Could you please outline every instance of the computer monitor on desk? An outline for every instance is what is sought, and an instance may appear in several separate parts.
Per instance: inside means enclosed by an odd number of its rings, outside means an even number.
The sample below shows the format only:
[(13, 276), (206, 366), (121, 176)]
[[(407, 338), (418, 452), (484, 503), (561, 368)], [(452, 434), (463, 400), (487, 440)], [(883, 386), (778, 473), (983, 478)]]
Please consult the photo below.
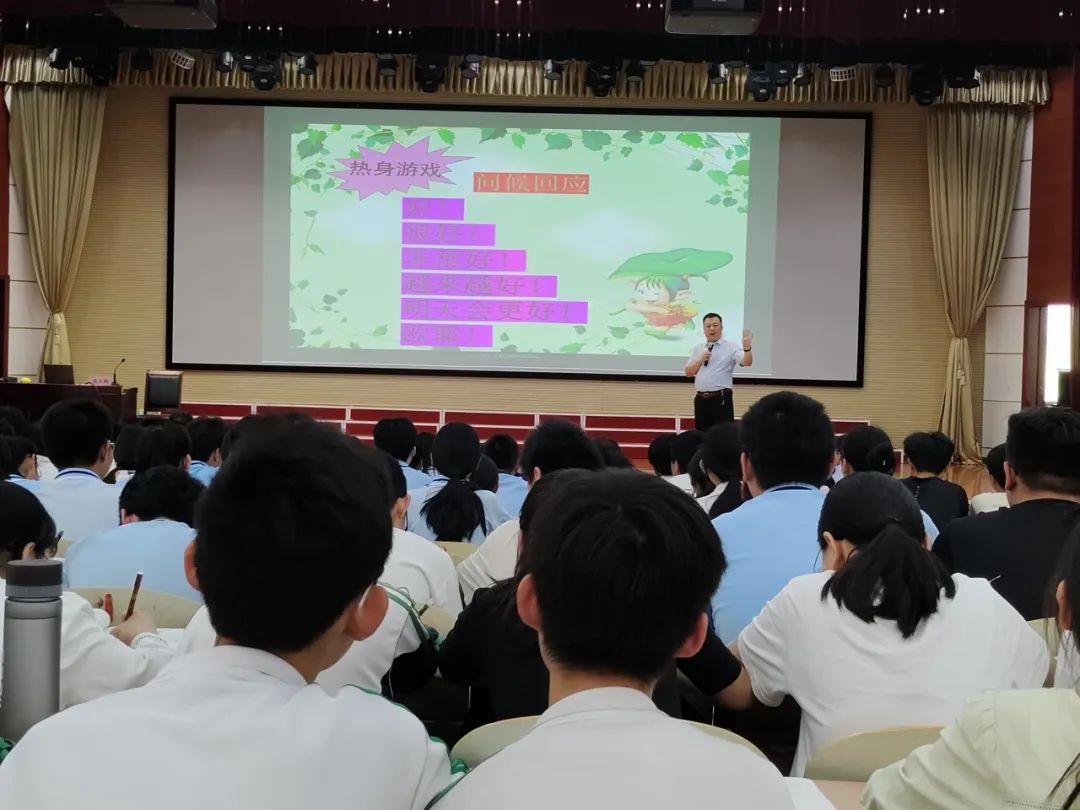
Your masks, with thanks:
[(72, 365), (48, 365), (43, 366), (42, 382), (48, 384), (71, 385), (75, 384), (74, 369)]

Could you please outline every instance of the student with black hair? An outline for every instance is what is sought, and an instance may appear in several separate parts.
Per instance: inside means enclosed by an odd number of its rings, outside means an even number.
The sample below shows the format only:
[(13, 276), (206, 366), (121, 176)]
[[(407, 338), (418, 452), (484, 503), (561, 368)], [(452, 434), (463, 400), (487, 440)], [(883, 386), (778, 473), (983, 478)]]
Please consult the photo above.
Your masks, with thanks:
[(631, 469), (635, 466), (625, 454), (617, 441), (609, 437), (600, 436), (592, 440), (601, 457), (606, 468), (623, 469)]
[[(965, 810), (969, 808), (1051, 808), (1069, 810), (1080, 808), (1080, 696), (1073, 681), (1066, 688), (1014, 690), (987, 693), (974, 698), (933, 744), (916, 749), (904, 759), (871, 775), (861, 801), (865, 810), (891, 810), (895, 808), (919, 808), (923, 810)], [(1055, 577), (1054, 608), (1062, 637), (1057, 666), (1080, 655), (1075, 631), (1080, 625), (1080, 560), (1080, 524), (1072, 529)]]
[(0, 422), (0, 480), (6, 480), (17, 484), (34, 493), (40, 491), (42, 484), (38, 471), (37, 458), (33, 442), (26, 438), (18, 435), (3, 435), (2, 430), (5, 423)]
[(1063, 551), (1071, 521), (1080, 516), (1080, 414), (1071, 409), (1046, 407), (1022, 411), (1010, 416), (1006, 443), (1005, 488), (1011, 508), (953, 521), (934, 545), (934, 551), (951, 571), (986, 579), (1029, 621), (1047, 616), (1046, 594), (1057, 562)]
[(724, 554), (702, 510), (688, 497), (655, 478), (630, 471), (608, 471), (554, 476), (541, 519), (528, 521), (519, 572), (509, 609), (526, 625), (549, 672), (548, 707), (532, 730), (469, 774), (442, 799), (439, 808), (478, 810), (512, 805), (526, 810), (564, 806), (637, 808), (726, 806), (764, 808), (791, 808), (790, 794), (774, 766), (739, 746), (712, 737), (664, 714), (653, 703), (654, 688), (674, 659), (690, 657), (700, 650), (709, 634), (708, 602), (725, 569)]
[(693, 457), (704, 442), (704, 433), (698, 430), (689, 430), (676, 435), (671, 445), (672, 461), (672, 475), (663, 478), (688, 494), (693, 494), (693, 487), (690, 475), (690, 468)]
[[(542, 424), (530, 433), (524, 445), (520, 465), (531, 487), (543, 477), (559, 470), (572, 469), (598, 470), (604, 467), (602, 459), (594, 444), (577, 425), (561, 420), (552, 420)], [(518, 558), (519, 520), (511, 519), (494, 530), (484, 541), (477, 550), (458, 565), (457, 572), (466, 605), (475, 591), (513, 576)]]
[[(689, 473), (692, 485), (692, 496), (700, 503), (711, 496), (715, 489), (715, 485), (704, 468), (704, 444), (695, 453), (690, 462)], [(707, 503), (711, 505), (711, 498)], [(706, 512), (709, 506), (705, 506)]]
[[(110, 631), (107, 627), (108, 618), (103, 612), (95, 611), (88, 601), (72, 591), (64, 591), (61, 596), (60, 659), (60, 709), (146, 684), (174, 658), (174, 651), (158, 634), (153, 620), (140, 610)], [(13, 483), (2, 481), (0, 485), (0, 580), (0, 645), (2, 641), (6, 595), (5, 581), (7, 564), (14, 560), (47, 558), (55, 555), (60, 537), (52, 518), (34, 495)], [(0, 789), (0, 807), (25, 807)], [(133, 570), (125, 586), (130, 587), (134, 574)]]
[(831, 421), (822, 404), (808, 397), (792, 392), (780, 392), (763, 397), (746, 412), (740, 423), (742, 477), (751, 499), (713, 521), (730, 563), (730, 570), (713, 599), (712, 606), (716, 631), (721, 638), (733, 639), (792, 578), (817, 571), (816, 528), (825, 495), (818, 489), (832, 471), (835, 439)]
[(924, 513), (928, 514), (939, 530), (944, 529), (952, 520), (969, 515), (969, 503), (965, 489), (954, 483), (943, 480), (940, 476), (951, 465), (955, 452), (955, 443), (941, 432), (917, 432), (904, 439), (904, 453), (911, 467), (911, 475), (901, 481), (912, 492)]
[(280, 430), (283, 422), (280, 416), (265, 414), (253, 414), (244, 417), (229, 427), (221, 443), (221, 457), (223, 462), (241, 447), (249, 442), (256, 445), (267, 436)]
[(698, 502), (707, 512), (711, 520), (736, 509), (743, 503), (740, 429), (738, 423), (733, 422), (714, 426), (705, 435), (705, 440), (701, 447), (701, 468), (714, 487), (710, 494), (698, 498)]
[(493, 461), (498, 470), (498, 489), (496, 493), (499, 504), (508, 516), (515, 519), (520, 513), (522, 504), (528, 492), (528, 484), (517, 472), (520, 451), (518, 441), (510, 434), (494, 434), (483, 445), (483, 454)]
[(119, 488), (107, 484), (102, 480), (113, 467), (113, 421), (111, 413), (98, 401), (86, 399), (58, 401), (48, 409), (42, 418), (42, 434), (47, 454), (59, 471), (55, 479), (44, 484), (36, 494), (49, 512), (65, 539), (75, 542), (94, 532), (118, 525), (118, 504)]
[(117, 434), (114, 444), (114, 467), (104, 479), (106, 483), (114, 484), (126, 482), (134, 473), (136, 462), (136, 454), (138, 443), (144, 429), (141, 423), (137, 422), (124, 425)]
[(655, 475), (662, 477), (672, 476), (672, 446), (676, 437), (674, 433), (657, 435), (649, 444), (647, 455), (648, 460), (654, 471)]
[(194, 419), (188, 426), (187, 430), (191, 443), (191, 463), (189, 467), (189, 474), (205, 486), (209, 485), (220, 468), (222, 461), (221, 447), (228, 428), (224, 420), (218, 417), (202, 416)]
[(416, 453), (413, 460), (409, 466), (414, 470), (418, 470), (426, 474), (431, 478), (435, 473), (432, 457), (432, 450), (435, 437), (433, 433), (427, 431), (418, 433), (416, 444)]
[[(316, 802), (324, 810), (353, 810), (357, 807), (423, 809), (454, 781), (444, 744), (431, 740), (420, 722), (409, 712), (361, 689), (345, 688), (332, 697), (313, 684), (319, 673), (337, 663), (356, 641), (372, 635), (387, 612), (387, 596), (377, 585), (392, 545), (392, 524), (386, 505), (385, 472), (352, 438), (329, 426), (311, 424), (287, 427), (248, 443), (222, 469), (196, 509), (197, 537), (186, 556), (187, 577), (202, 592), (219, 644), (181, 657), (149, 685), (54, 716), (32, 728), (0, 769), (0, 806), (37, 810), (79, 805), (127, 810), (144, 807), (150, 795), (157, 810), (184, 810), (211, 797), (213, 806), (240, 808), (296, 808)], [(162, 790), (162, 764), (172, 773), (185, 775)], [(103, 729), (123, 729), (102, 745)], [(63, 778), (55, 778), (56, 762), (64, 762)]]
[(991, 481), (991, 491), (981, 493), (972, 497), (970, 504), (970, 511), (973, 516), (1009, 507), (1009, 503), (1005, 488), (1006, 482), (1004, 467), (1006, 459), (1006, 444), (1002, 443), (992, 448), (987, 454), (983, 462)]
[(195, 506), (204, 489), (203, 485), (178, 466), (161, 466), (137, 473), (125, 483), (119, 498), (121, 525), (91, 534), (72, 547), (65, 560), (65, 574), (70, 588), (130, 587), (136, 572), (143, 572), (142, 586), (150, 590), (176, 595), (202, 603), (202, 595), (187, 582), (184, 570), (184, 553), (194, 536), (193, 526)]
[(826, 571), (794, 578), (742, 632), (735, 647), (759, 702), (776, 707), (790, 694), (803, 710), (792, 776), (801, 776), (808, 760), (827, 743), (861, 732), (902, 725), (940, 725), (953, 721), (970, 698), (987, 689), (1033, 688), (1043, 684), (1050, 664), (1046, 644), (986, 581), (950, 574), (928, 550), (920, 511), (910, 492), (894, 478), (868, 473), (855, 473), (838, 482), (827, 497), (819, 516), (818, 541)]
[(480, 462), (482, 453), (478, 436), (472, 426), (461, 423), (450, 423), (441, 428), (436, 437), (432, 450), (432, 457), (438, 474), (424, 490), (416, 494), (410, 507), (409, 518), (410, 530), (430, 540), (440, 541), (481, 543), (493, 530), (511, 518), (502, 510), (494, 493), (485, 490), (475, 491), (469, 483)]
[(500, 485), (499, 471), (494, 462), (487, 456), (482, 454), (476, 468), (470, 476), (470, 484), (476, 492), (485, 491), (497, 496)]
[(191, 462), (191, 440), (185, 428), (174, 422), (167, 421), (162, 424), (144, 428), (140, 435), (136, 446), (134, 470), (136, 474), (161, 466), (172, 466), (188, 472)]
[(425, 488), (431, 484), (433, 478), (424, 470), (410, 466), (418, 454), (418, 432), (412, 421), (403, 417), (388, 417), (378, 421), (374, 429), (373, 438), (375, 447), (387, 453), (397, 460), (403, 470), (409, 491)]

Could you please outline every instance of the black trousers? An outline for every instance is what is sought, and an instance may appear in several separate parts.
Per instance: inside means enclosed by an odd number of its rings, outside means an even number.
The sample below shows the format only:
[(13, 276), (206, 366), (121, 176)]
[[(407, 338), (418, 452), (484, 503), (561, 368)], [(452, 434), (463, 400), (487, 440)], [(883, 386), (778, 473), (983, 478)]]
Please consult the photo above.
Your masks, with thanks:
[(694, 403), (695, 428), (704, 432), (715, 425), (733, 422), (734, 418), (733, 397), (731, 389), (727, 389), (721, 394), (706, 398), (699, 393), (695, 396)]

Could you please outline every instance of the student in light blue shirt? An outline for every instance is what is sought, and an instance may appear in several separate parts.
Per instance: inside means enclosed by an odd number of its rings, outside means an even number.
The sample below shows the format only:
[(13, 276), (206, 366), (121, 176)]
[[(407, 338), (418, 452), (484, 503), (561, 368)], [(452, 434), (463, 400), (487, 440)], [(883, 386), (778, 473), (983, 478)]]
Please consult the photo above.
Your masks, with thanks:
[(190, 475), (205, 486), (209, 486), (222, 464), (221, 447), (227, 431), (227, 424), (220, 417), (204, 417), (194, 419), (187, 428), (191, 443), (191, 464), (189, 470)]
[(187, 582), (183, 555), (194, 537), (193, 523), (195, 503), (205, 487), (180, 467), (162, 466), (138, 473), (129, 479), (119, 498), (121, 526), (92, 533), (71, 547), (64, 563), (69, 588), (92, 587), (130, 587), (137, 572), (144, 573), (142, 585), (145, 589), (176, 595), (202, 603), (202, 595)]
[(711, 603), (717, 635), (731, 643), (771, 599), (795, 577), (816, 572), (819, 568), (818, 521), (825, 496), (819, 489), (833, 472), (835, 438), (832, 424), (823, 406), (811, 398), (791, 392), (780, 392), (762, 398), (746, 412), (741, 421), (743, 478), (752, 498), (734, 510), (713, 520), (729, 563), (729, 569)]
[(519, 456), (519, 446), (517, 440), (508, 434), (496, 434), (489, 438), (483, 446), (483, 453), (492, 460), (499, 471), (499, 485), (496, 495), (500, 505), (509, 517), (516, 518), (520, 515), (522, 505), (528, 493), (528, 483), (516, 473)]
[(42, 483), (39, 479), (35, 447), (32, 441), (22, 436), (9, 435), (0, 437), (0, 480), (5, 479), (21, 486), (31, 492), (35, 493), (41, 490)]
[(388, 453), (397, 460), (405, 476), (407, 486), (410, 491), (425, 488), (432, 483), (432, 476), (410, 466), (417, 452), (417, 444), (418, 434), (415, 426), (408, 418), (399, 417), (382, 419), (375, 426), (373, 438), (376, 447)]
[(451, 423), (444, 426), (437, 434), (433, 448), (433, 461), (439, 474), (428, 486), (413, 497), (409, 512), (408, 529), (421, 536), (437, 541), (482, 543), (489, 533), (510, 519), (499, 504), (495, 494), (485, 490), (475, 491), (468, 480), (480, 463), (482, 452), (476, 431), (469, 425), (461, 423)]

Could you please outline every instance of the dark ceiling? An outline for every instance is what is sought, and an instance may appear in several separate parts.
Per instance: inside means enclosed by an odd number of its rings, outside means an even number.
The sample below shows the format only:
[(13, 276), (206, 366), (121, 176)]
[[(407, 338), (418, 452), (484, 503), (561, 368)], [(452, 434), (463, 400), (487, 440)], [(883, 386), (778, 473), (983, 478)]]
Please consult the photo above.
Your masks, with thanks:
[[(495, 55), (518, 56), (546, 55), (585, 58), (604, 50), (620, 58), (708, 58), (719, 51), (723, 56), (746, 44), (715, 38), (677, 38), (664, 35), (664, 0), (218, 0), (220, 28), (209, 34), (143, 32), (124, 28), (108, 13), (106, 0), (0, 0), (4, 40), (45, 46), (61, 43), (87, 45), (188, 45), (192, 47), (234, 47), (249, 38), (272, 47), (275, 37), (286, 50), (371, 50), (393, 46), (384, 39), (388, 30), (404, 38), (399, 49), (478, 50)], [(924, 59), (1003, 64), (1047, 64), (1070, 60), (1072, 43), (1080, 42), (1080, 0), (766, 0), (766, 15), (753, 48), (765, 58), (800, 58), (838, 62), (880, 59), (911, 62)], [(522, 32), (527, 42), (518, 47), (517, 32)]]

